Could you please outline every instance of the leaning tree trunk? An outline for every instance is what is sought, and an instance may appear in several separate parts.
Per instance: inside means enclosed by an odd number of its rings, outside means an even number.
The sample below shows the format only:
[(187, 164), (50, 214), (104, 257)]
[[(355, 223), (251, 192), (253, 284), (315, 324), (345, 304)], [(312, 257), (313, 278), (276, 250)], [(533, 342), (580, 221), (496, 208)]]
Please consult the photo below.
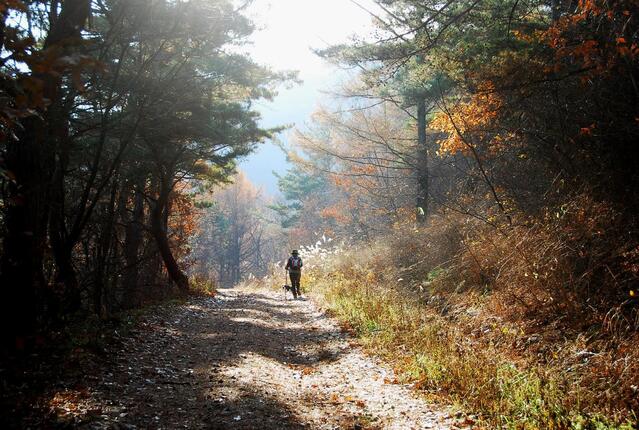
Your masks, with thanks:
[(170, 193), (172, 189), (166, 180), (162, 179), (158, 198), (153, 207), (151, 213), (151, 233), (157, 243), (158, 249), (171, 280), (177, 285), (181, 292), (186, 293), (189, 288), (189, 282), (187, 277), (180, 268), (174, 256), (169, 243), (167, 227), (165, 220), (167, 213)]

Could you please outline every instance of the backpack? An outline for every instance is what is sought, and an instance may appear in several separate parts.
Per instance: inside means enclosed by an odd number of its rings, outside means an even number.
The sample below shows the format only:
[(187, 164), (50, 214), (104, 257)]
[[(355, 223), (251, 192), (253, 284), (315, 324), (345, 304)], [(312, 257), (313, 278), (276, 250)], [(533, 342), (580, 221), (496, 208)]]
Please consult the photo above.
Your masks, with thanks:
[(291, 257), (289, 263), (290, 263), (289, 266), (291, 270), (295, 270), (296, 271), (300, 269), (302, 264), (302, 261), (300, 257)]

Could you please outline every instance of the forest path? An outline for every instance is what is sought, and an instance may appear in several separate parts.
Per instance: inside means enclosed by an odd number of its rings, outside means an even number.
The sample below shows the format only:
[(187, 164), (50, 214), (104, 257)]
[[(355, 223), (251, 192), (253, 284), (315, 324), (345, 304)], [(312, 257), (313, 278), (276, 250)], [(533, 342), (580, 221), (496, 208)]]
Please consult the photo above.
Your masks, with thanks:
[(284, 301), (282, 294), (266, 290), (223, 289), (216, 298), (193, 298), (185, 305), (164, 308), (142, 318), (133, 331), (107, 353), (111, 358), (108, 362), (83, 371), (86, 376), (79, 385), (59, 391), (49, 402), (50, 412), (57, 422), (66, 422), (70, 427), (88, 429), (178, 428), (235, 429), (458, 429), (450, 412), (422, 401), (407, 386), (390, 383), (394, 378), (392, 371), (364, 354), (339, 328), (335, 321), (325, 315), (310, 301)]

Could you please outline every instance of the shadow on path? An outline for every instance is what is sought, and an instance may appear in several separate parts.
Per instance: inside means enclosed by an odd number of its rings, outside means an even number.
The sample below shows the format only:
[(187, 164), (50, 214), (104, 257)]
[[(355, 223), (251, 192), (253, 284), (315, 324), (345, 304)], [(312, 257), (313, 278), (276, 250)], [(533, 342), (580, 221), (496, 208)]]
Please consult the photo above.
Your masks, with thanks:
[(339, 349), (331, 348), (329, 340), (339, 336), (338, 332), (319, 329), (312, 326), (313, 318), (322, 318), (297, 302), (280, 301), (263, 294), (248, 294), (225, 289), (220, 300), (196, 297), (186, 306), (159, 308), (155, 313), (144, 316), (126, 339), (108, 346), (102, 358), (86, 353), (75, 362), (61, 367), (53, 380), (44, 381), (41, 395), (26, 405), (19, 395), (19, 388), (34, 381), (25, 374), (2, 388), (11, 392), (3, 398), (2, 428), (71, 428), (94, 429), (175, 428), (238, 429), (300, 429), (309, 427), (296, 418), (294, 399), (282, 398), (281, 393), (270, 393), (237, 380), (223, 371), (250, 357), (259, 356), (281, 366), (306, 366), (338, 360), (341, 353)]

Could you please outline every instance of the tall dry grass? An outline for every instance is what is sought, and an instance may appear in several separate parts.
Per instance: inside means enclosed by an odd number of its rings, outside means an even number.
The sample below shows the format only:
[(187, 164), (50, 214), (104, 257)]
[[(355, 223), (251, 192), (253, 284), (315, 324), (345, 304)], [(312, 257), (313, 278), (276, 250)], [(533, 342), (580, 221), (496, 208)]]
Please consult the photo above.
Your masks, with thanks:
[(403, 381), (409, 381), (428, 395), (456, 401), (479, 415), (484, 426), (519, 429), (555, 428), (591, 429), (636, 428), (639, 405), (639, 325), (635, 289), (637, 278), (637, 245), (633, 231), (610, 206), (588, 201), (582, 197), (536, 220), (520, 220), (518, 225), (499, 231), (479, 221), (457, 215), (438, 215), (420, 232), (404, 225), (372, 245), (338, 250), (315, 262), (313, 253), (307, 255), (311, 268), (305, 272), (303, 284), (340, 319), (360, 336), (365, 346), (393, 363)]

